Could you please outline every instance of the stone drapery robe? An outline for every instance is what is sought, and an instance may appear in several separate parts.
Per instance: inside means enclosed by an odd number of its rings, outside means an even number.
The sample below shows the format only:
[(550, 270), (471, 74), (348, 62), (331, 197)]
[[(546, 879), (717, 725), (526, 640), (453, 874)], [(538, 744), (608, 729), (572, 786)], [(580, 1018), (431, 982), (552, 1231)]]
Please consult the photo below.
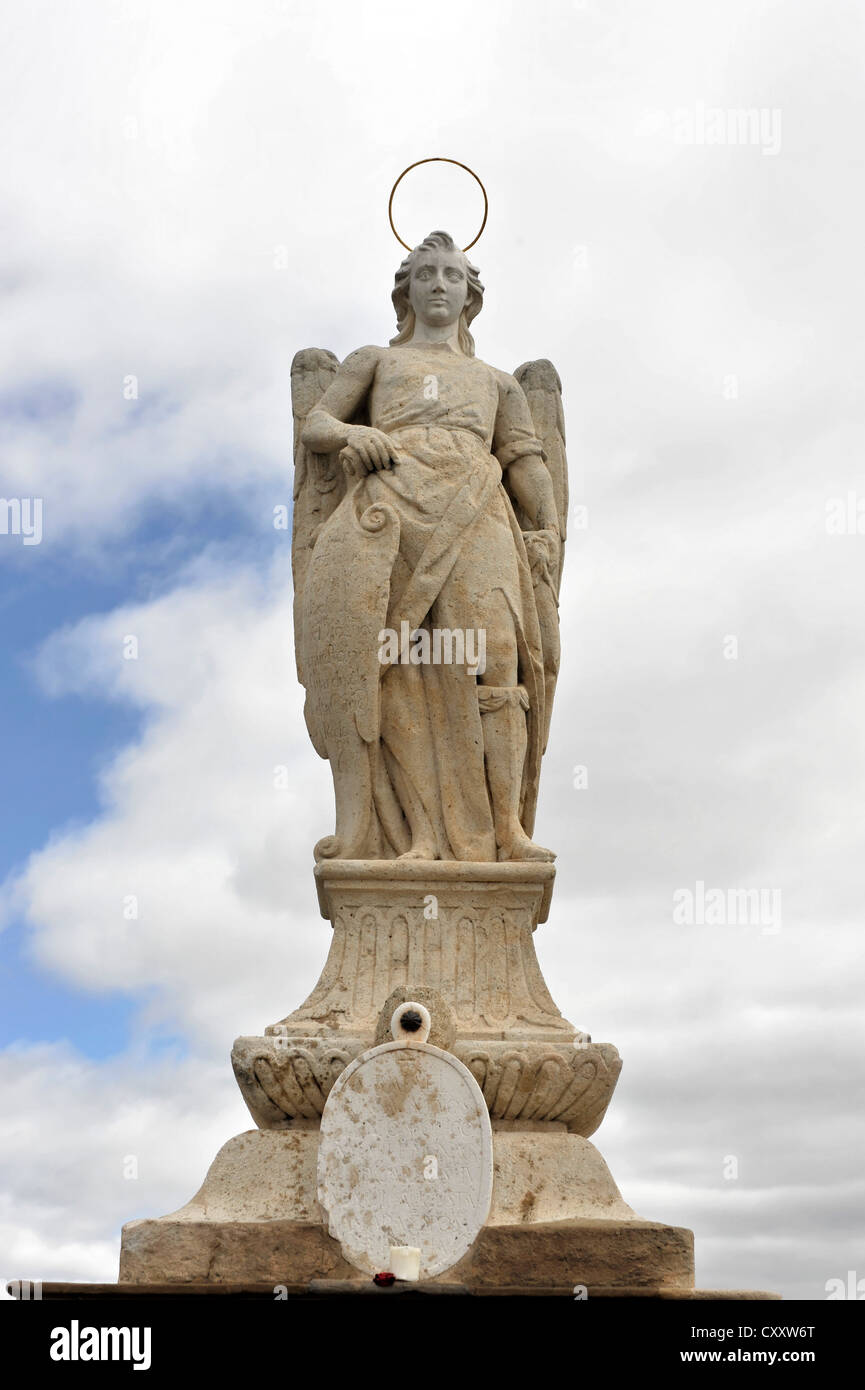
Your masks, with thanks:
[[(527, 834), (532, 834), (544, 722), (544, 684), (540, 629), (524, 542), (501, 476), (510, 463), (526, 455), (543, 455), (523, 391), (513, 377), (444, 344), (360, 349), (378, 356), (366, 405), (370, 424), (392, 438), (400, 455), (394, 466), (356, 478), (317, 539), (303, 589), (303, 641), (308, 723), (315, 747), (332, 763), (337, 799), (337, 834), (324, 854), (347, 858), (390, 858), (408, 849), (410, 839), (403, 812), (413, 798), (433, 829), (439, 858), (494, 862), (497, 852), (485, 764), (477, 677), (463, 664), (381, 664), (378, 639), (382, 628), (486, 630), (504, 610), (510, 615), (518, 653), (519, 681), (528, 698), (528, 748), (523, 772), (521, 819)], [(329, 413), (331, 387), (316, 408)]]

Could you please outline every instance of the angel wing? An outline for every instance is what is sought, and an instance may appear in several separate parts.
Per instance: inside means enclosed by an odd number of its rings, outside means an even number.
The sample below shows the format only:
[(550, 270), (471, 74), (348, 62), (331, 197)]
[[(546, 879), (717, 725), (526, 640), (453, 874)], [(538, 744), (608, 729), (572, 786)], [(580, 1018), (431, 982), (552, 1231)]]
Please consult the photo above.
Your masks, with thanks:
[(307, 416), (319, 401), (338, 370), (339, 361), (333, 353), (326, 349), (308, 348), (297, 352), (291, 365), (291, 388), (294, 423), (294, 449), (295, 471), (293, 493), (292, 567), (294, 586), (294, 620), (296, 660), (299, 682), (305, 685), (302, 656), (302, 628), (303, 594), (306, 575), (313, 548), (322, 526), (340, 503), (346, 492), (346, 477), (338, 459), (338, 453), (322, 455), (311, 453), (301, 442), (301, 435)]
[(557, 595), (561, 580), (568, 511), (568, 476), (561, 380), (553, 364), (547, 358), (524, 363), (514, 371), (514, 377), (521, 385), (527, 400), (537, 436), (541, 440), (546, 456), (546, 464), (552, 480), (556, 504), (560, 536), (562, 542), (558, 575)]
[[(340, 367), (337, 358), (327, 350), (305, 349), (295, 356), (291, 369), (295, 438), (295, 471), (292, 552), (296, 660), (299, 680), (306, 690), (304, 716), (314, 748), (331, 763), (336, 803), (336, 831), (315, 845), (315, 859), (381, 856), (380, 825), (400, 852), (408, 847), (402, 814), (385, 779), (378, 751), (382, 665), (378, 657), (378, 636), (386, 621), (391, 574), (400, 539), (397, 514), (385, 504), (365, 506), (361, 479), (349, 479), (337, 451), (328, 455), (313, 454), (300, 442), (304, 424)], [(363, 407), (355, 419), (366, 420)]]
[[(536, 434), (543, 446), (546, 465), (552, 479), (561, 543), (558, 570), (552, 577), (541, 574), (534, 576), (536, 602), (541, 631), (544, 667), (544, 727), (542, 745), (546, 750), (560, 659), (558, 600), (563, 565), (568, 509), (568, 478), (561, 380), (553, 364), (547, 358), (523, 363), (513, 374), (525, 393)], [(523, 531), (531, 529), (531, 525), (519, 506), (515, 504), (517, 518)]]

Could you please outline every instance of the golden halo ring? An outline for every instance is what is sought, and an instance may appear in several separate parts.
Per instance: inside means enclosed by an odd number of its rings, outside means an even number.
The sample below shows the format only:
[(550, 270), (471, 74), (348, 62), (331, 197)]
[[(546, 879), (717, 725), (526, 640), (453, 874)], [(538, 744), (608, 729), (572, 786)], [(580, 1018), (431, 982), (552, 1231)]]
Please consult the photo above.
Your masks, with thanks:
[(408, 245), (399, 235), (394, 224), (392, 209), (393, 202), (396, 191), (400, 183), (407, 173), (418, 166), (431, 162), (446, 162), (457, 166), (465, 170), (473, 177), (479, 186), (483, 195), (484, 203), (484, 214), (480, 228), (475, 237), (465, 247), (461, 248), (464, 252), (476, 244), (483, 232), (486, 224), (488, 213), (488, 200), (486, 191), (482, 182), (477, 174), (466, 164), (448, 157), (435, 156), (419, 160), (408, 166), (399, 176), (392, 188), (388, 204), (388, 214), (390, 225), (395, 237), (406, 250), (411, 251), (415, 248)]

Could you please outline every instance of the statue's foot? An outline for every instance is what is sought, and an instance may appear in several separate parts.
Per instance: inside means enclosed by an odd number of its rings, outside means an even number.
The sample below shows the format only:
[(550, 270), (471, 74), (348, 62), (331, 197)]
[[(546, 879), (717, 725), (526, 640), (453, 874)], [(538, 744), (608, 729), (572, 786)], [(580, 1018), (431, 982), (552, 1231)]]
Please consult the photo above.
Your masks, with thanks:
[(533, 842), (525, 833), (521, 831), (507, 842), (498, 846), (498, 862), (515, 861), (553, 862), (556, 857), (555, 853)]
[(407, 851), (398, 857), (402, 860), (435, 860), (437, 857), (436, 849), (433, 844), (425, 842), (418, 842)]

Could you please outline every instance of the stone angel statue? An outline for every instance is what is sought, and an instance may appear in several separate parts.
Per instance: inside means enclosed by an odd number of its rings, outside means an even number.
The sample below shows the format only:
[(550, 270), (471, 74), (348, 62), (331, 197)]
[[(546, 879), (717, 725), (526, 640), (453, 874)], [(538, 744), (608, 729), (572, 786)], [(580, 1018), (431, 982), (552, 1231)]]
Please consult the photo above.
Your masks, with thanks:
[(558, 595), (568, 502), (561, 382), (549, 361), (527, 362), (513, 376), (478, 359), (469, 327), (484, 302), (478, 271), (446, 232), (434, 231), (399, 266), (392, 295), (399, 330), (387, 347), (361, 346), (340, 365), (332, 353), (314, 348), (298, 352), (292, 364), (295, 458), (293, 545), (295, 644), (299, 680), (306, 689), (305, 719), (314, 746), (331, 764), (336, 804), (336, 831), (316, 844), (315, 859), (550, 860), (555, 856), (531, 839), (559, 660)]

